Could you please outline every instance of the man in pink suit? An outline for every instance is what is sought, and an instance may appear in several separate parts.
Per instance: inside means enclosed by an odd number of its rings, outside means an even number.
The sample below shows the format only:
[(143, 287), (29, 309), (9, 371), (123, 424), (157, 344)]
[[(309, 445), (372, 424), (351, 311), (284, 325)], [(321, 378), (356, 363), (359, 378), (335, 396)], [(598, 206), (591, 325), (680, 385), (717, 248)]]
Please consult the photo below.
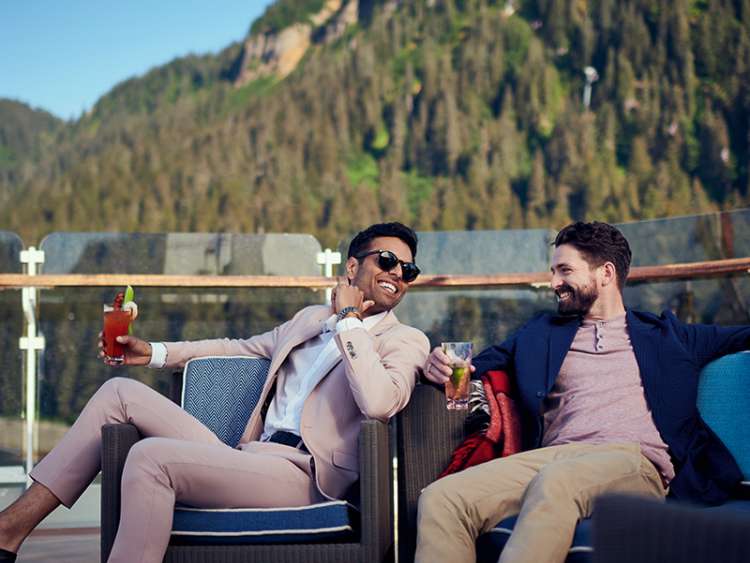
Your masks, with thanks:
[(131, 336), (119, 337), (126, 348), (125, 365), (180, 368), (191, 358), (208, 355), (247, 355), (268, 358), (272, 364), (259, 402), (248, 422), (239, 445), (234, 449), (222, 443), (210, 430), (166, 398), (141, 383), (125, 378), (111, 378), (95, 393), (65, 437), (30, 473), (35, 482), (18, 500), (0, 514), (0, 562), (13, 560), (22, 541), (49, 512), (61, 503), (70, 507), (100, 471), (101, 425), (125, 421), (135, 424), (145, 438), (131, 449), (124, 470), (121, 520), (109, 562), (161, 562), (169, 541), (174, 501), (207, 508), (299, 506), (342, 497), (358, 477), (358, 433), (362, 418), (386, 420), (407, 405), (420, 366), (424, 365), (430, 348), (424, 333), (400, 323), (392, 312), (420, 271), (414, 263), (418, 243), (414, 231), (399, 223), (376, 224), (359, 233), (349, 246), (345, 280), (335, 288), (331, 306), (309, 306), (270, 332), (242, 340), (221, 339), (171, 343), (150, 343)]

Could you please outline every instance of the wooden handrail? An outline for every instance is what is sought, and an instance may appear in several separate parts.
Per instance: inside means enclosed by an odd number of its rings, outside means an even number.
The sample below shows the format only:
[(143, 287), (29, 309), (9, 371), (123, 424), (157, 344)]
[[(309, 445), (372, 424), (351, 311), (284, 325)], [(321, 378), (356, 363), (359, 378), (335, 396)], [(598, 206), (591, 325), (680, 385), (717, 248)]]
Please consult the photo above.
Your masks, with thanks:
[[(112, 287), (126, 285), (142, 287), (241, 288), (298, 288), (321, 289), (332, 287), (337, 279), (320, 276), (236, 276), (112, 274), (47, 274), (32, 276), (21, 274), (0, 274), (0, 289), (27, 287), (51, 288), (60, 287)], [(708, 278), (750, 272), (750, 257), (699, 262), (632, 268), (628, 280), (632, 282), (682, 280), (698, 278)], [(422, 275), (412, 285), (416, 287), (438, 288), (445, 287), (541, 287), (549, 285), (550, 274), (546, 272), (482, 275)]]

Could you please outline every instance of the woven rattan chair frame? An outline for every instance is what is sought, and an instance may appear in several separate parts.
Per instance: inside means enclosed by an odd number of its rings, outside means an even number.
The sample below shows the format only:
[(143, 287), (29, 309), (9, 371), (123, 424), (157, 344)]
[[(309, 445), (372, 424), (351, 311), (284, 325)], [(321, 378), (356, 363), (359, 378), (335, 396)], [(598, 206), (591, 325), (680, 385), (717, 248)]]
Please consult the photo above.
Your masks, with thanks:
[(421, 490), (436, 479), (449, 462), (453, 450), (464, 438), (463, 424), (467, 411), (450, 411), (446, 409), (446, 402), (443, 390), (427, 384), (423, 384), (416, 387), (408, 405), (397, 417), (397, 429), (399, 534), (399, 563), (411, 563), (414, 559), (417, 524), (417, 505)]

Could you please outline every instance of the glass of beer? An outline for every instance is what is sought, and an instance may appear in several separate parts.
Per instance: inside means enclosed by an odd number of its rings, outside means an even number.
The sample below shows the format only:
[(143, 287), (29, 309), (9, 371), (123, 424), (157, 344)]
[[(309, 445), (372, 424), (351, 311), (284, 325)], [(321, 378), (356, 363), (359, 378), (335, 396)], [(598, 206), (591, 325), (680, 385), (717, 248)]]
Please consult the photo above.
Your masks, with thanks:
[(468, 409), (469, 391), (471, 375), (470, 370), (472, 355), (472, 342), (445, 342), (441, 344), (442, 351), (449, 357), (452, 373), (445, 385), (445, 390), (448, 410), (463, 410)]

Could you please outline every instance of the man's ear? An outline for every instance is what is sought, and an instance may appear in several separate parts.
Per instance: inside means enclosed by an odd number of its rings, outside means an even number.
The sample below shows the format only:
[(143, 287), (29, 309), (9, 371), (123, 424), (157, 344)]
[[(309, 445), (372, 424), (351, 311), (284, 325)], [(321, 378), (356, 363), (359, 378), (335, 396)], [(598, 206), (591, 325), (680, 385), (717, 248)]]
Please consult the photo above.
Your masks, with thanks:
[(358, 259), (354, 257), (349, 257), (346, 262), (345, 267), (346, 277), (351, 281), (355, 276), (360, 266)]
[(606, 262), (600, 267), (602, 275), (602, 285), (605, 286), (612, 284), (616, 285), (617, 281), (617, 277), (616, 268), (613, 262)]

